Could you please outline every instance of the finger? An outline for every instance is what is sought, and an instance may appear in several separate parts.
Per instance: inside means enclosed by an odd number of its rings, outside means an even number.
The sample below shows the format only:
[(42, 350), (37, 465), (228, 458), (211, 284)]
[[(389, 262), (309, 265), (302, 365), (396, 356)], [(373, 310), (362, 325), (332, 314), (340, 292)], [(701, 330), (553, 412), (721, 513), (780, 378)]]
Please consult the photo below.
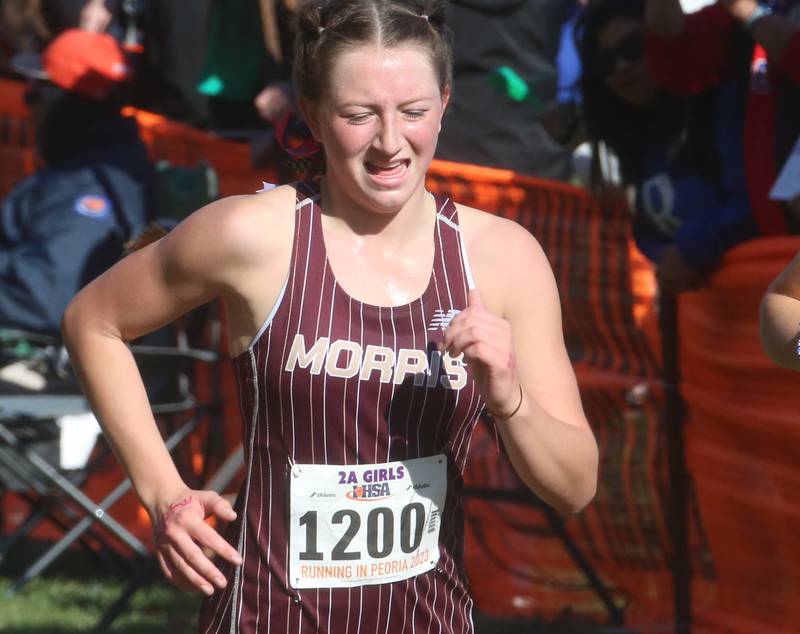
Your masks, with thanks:
[(224, 588), (226, 584), (225, 576), (203, 552), (202, 550), (189, 535), (184, 533), (177, 541), (174, 545), (181, 557), (191, 568), (195, 572), (206, 581), (211, 583), (219, 588)]
[(173, 581), (174, 575), (172, 571), (167, 564), (163, 554), (159, 551), (160, 552), (156, 552), (156, 557), (160, 568), (166, 579), (171, 582)]
[(175, 587), (185, 591), (196, 592), (197, 588), (193, 586), (181, 575), (172, 570), (171, 565), (167, 562), (167, 558), (160, 552), (157, 552), (156, 555), (159, 566), (162, 572), (169, 583)]
[(212, 491), (208, 499), (204, 501), (204, 505), (210, 513), (227, 522), (235, 520), (237, 515), (231, 504), (224, 497)]
[(492, 325), (510, 330), (510, 323), (505, 319), (492, 313), (484, 308), (472, 306), (465, 309), (455, 316), (450, 322), (445, 332), (449, 329), (464, 326), (470, 323), (476, 322), (485, 324), (488, 326)]
[[(447, 350), (451, 357), (456, 357), (464, 353), (468, 361), (479, 361), (485, 364), (499, 363), (499, 360), (509, 353), (509, 347), (505, 345), (495, 337), (488, 336), (486, 331), (476, 325), (460, 330), (453, 335), (450, 345)], [(473, 354), (467, 354), (469, 348), (477, 344), (482, 344), (481, 350), (485, 350), (488, 354), (481, 356), (477, 356)]]
[[(505, 320), (493, 318), (487, 314), (481, 318), (477, 316), (450, 325), (443, 335), (442, 342), (442, 350), (454, 351), (453, 346), (454, 342), (463, 340), (465, 334), (472, 338), (484, 338), (498, 349), (503, 348), (510, 349), (512, 345), (511, 331), (510, 326)], [(459, 354), (463, 346), (461, 342), (458, 346)]]
[(507, 320), (496, 316), (484, 310), (471, 312), (467, 314), (460, 314), (454, 318), (445, 330), (446, 334), (448, 330), (456, 330), (469, 327), (475, 325), (479, 325), (488, 330), (501, 331), (506, 331), (510, 333), (511, 329)]
[(510, 380), (517, 383), (517, 368), (516, 360), (513, 354), (507, 350), (499, 350), (484, 341), (475, 341), (464, 346), (463, 351), (464, 364), (472, 367), (473, 372), (480, 385), (492, 385), (496, 387)]
[(210, 596), (214, 593), (214, 589), (210, 582), (202, 577), (183, 557), (172, 545), (165, 547), (164, 551), (167, 564), (173, 571), (173, 583), (189, 590), (198, 591)]
[(480, 308), (484, 308), (484, 306), (479, 292), (476, 288), (469, 291), (467, 296), (468, 302), (468, 306), (473, 307)]
[(223, 558), (235, 565), (241, 565), (242, 559), (238, 551), (234, 548), (215, 530), (207, 524), (203, 523), (196, 530), (193, 535), (193, 539)]
[(475, 305), (471, 305), (466, 308), (454, 316), (450, 321), (451, 324), (455, 322), (455, 323), (476, 317), (500, 321), (505, 321), (504, 319), (492, 313), (482, 306)]

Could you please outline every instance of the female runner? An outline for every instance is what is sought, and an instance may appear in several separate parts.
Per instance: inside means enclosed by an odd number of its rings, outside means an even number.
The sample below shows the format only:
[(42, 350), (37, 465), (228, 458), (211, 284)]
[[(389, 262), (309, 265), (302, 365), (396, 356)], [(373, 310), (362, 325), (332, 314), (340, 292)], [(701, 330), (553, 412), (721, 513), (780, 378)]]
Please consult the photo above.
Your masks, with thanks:
[[(320, 182), (282, 186), (265, 193), (223, 199), (196, 212), (164, 238), (125, 259), (78, 294), (62, 321), (71, 357), (93, 407), (155, 525), (158, 561), (169, 581), (207, 594), (200, 618), (202, 632), (472, 632), (471, 601), (463, 568), (463, 474), (473, 425), (484, 407), (490, 411), (517, 473), (538, 496), (560, 510), (575, 513), (594, 496), (598, 460), (596, 443), (583, 413), (574, 375), (563, 342), (559, 301), (550, 265), (533, 236), (513, 222), (431, 195), (423, 186), (450, 94), (450, 50), (441, 1), (337, 0), (304, 4), (298, 11), (295, 76), (300, 105), (314, 135), (324, 148), (328, 170)], [(189, 489), (178, 474), (156, 428), (137, 369), (125, 343), (216, 297), (224, 302), (241, 397), (247, 474), (233, 509), (217, 493)], [(230, 523), (223, 539), (203, 520), (212, 514)]]

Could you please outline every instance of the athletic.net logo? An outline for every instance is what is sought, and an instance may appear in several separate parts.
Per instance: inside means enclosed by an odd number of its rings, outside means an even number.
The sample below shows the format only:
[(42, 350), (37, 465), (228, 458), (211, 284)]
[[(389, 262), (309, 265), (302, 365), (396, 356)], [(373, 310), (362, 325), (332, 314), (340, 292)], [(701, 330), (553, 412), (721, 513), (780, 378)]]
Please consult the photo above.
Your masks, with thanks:
[(460, 310), (452, 309), (445, 311), (441, 309), (436, 309), (428, 327), (428, 331), (442, 330), (442, 331), (446, 330), (449, 326), (453, 318), (460, 313)]

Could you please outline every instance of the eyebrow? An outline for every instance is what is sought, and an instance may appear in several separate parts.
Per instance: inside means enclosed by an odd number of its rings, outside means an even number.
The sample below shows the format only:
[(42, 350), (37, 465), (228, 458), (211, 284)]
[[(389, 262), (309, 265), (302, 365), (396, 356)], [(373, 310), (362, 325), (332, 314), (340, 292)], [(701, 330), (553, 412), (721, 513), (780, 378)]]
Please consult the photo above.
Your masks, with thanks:
[[(435, 101), (436, 97), (426, 96), (424, 97), (418, 97), (407, 100), (399, 104), (399, 107), (406, 107), (412, 104), (418, 103), (420, 102)], [(337, 106), (338, 108), (357, 107), (370, 107), (378, 104), (371, 104), (367, 102), (352, 101), (341, 104)]]

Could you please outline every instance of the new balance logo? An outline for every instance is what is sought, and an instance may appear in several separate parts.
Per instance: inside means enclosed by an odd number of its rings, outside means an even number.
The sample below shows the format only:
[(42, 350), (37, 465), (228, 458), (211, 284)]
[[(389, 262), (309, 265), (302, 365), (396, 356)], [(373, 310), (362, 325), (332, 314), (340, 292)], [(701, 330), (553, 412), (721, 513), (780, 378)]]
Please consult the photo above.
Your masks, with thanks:
[(445, 312), (443, 309), (436, 309), (428, 327), (428, 331), (440, 330), (444, 331), (450, 324), (453, 318), (461, 312), (456, 309), (451, 309)]

